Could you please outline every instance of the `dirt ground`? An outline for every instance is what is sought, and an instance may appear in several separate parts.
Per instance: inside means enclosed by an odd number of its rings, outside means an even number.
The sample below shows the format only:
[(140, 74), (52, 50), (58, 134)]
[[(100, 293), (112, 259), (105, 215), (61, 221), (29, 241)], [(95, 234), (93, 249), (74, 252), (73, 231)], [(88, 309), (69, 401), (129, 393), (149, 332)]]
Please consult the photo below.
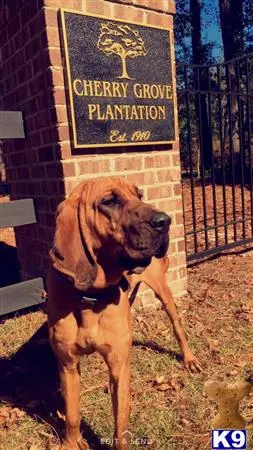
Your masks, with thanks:
[[(196, 235), (197, 245), (197, 252), (227, 244), (225, 239), (227, 235), (227, 243), (230, 243), (244, 239), (251, 238), (253, 233), (253, 223), (251, 219), (252, 214), (251, 209), (251, 191), (249, 186), (234, 185), (234, 190), (231, 185), (217, 185), (213, 188), (211, 183), (205, 182), (204, 190), (199, 181), (193, 180), (194, 186), (192, 190), (189, 180), (185, 179), (182, 184), (183, 188), (184, 211), (185, 217), (185, 233), (194, 231), (193, 210), (195, 211), (196, 219), (196, 228), (198, 231)], [(194, 253), (194, 237), (191, 233), (186, 239), (187, 253), (189, 254)], [(206, 237), (203, 229), (206, 227), (213, 227), (217, 224), (217, 235), (214, 229), (208, 229)], [(192, 200), (192, 191), (194, 194), (194, 208)], [(216, 214), (217, 220), (215, 224), (215, 204), (216, 206)], [(206, 218), (203, 212), (206, 210)], [(204, 209), (204, 198), (206, 205)]]
[[(162, 310), (155, 311), (150, 307), (140, 311), (134, 311), (134, 343), (132, 353), (132, 406), (130, 428), (132, 435), (133, 449), (148, 448), (166, 450), (209, 450), (211, 422), (216, 412), (216, 405), (208, 399), (204, 391), (204, 382), (209, 379), (233, 381), (242, 380), (253, 372), (253, 249), (241, 248), (188, 269), (189, 283), (187, 294), (176, 302), (192, 348), (200, 360), (203, 370), (202, 374), (190, 375), (183, 369), (177, 345), (167, 318)], [(47, 450), (58, 444), (64, 423), (58, 389), (55, 364), (47, 344), (45, 330), (39, 329), (46, 319), (45, 313), (39, 310), (3, 320), (0, 329), (0, 394), (1, 398), (0, 415), (0, 450)], [(98, 355), (92, 355), (82, 360), (82, 388), (81, 401), (82, 429), (91, 449), (108, 448), (113, 430), (113, 424), (110, 399), (107, 387), (107, 371), (104, 363)], [(240, 411), (247, 421), (248, 437), (248, 449), (253, 448), (253, 394), (241, 401)]]

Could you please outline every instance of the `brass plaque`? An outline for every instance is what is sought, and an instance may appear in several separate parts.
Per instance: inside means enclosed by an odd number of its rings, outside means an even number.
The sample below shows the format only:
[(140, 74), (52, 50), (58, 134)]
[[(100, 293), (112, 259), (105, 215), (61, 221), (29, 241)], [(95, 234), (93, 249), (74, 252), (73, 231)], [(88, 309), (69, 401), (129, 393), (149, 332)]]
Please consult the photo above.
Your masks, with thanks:
[(83, 14), (68, 10), (62, 8), (61, 15), (65, 53), (73, 140), (74, 148), (124, 146), (172, 143), (175, 139), (175, 92), (173, 70), (173, 62), (171, 56), (171, 30), (97, 16)]

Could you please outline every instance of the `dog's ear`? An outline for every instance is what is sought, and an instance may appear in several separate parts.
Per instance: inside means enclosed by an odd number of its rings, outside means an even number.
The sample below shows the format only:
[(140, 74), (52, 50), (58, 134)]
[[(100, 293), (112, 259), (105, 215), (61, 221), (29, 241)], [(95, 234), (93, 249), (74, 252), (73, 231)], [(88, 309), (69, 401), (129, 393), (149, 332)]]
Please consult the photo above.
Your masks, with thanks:
[(58, 206), (56, 220), (56, 228), (53, 247), (50, 251), (50, 255), (52, 260), (53, 266), (59, 271), (67, 275), (73, 280), (75, 287), (84, 291), (91, 287), (96, 278), (97, 270), (95, 259), (90, 240), (90, 234), (89, 229), (85, 230), (85, 223), (84, 214), (81, 210), (83, 207), (83, 189), (76, 189), (69, 198), (64, 201)]

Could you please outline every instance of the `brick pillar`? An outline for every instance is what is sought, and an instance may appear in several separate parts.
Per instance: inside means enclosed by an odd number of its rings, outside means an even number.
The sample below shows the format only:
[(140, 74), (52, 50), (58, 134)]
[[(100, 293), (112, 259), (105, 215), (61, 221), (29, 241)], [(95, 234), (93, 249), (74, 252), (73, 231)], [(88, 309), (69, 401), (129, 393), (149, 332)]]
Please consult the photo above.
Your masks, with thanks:
[[(179, 151), (178, 130), (176, 126), (176, 142), (172, 145), (164, 145), (161, 150), (151, 146), (145, 147), (122, 147), (119, 152), (110, 154), (92, 149), (84, 154), (74, 156), (71, 150), (60, 39), (59, 35), (58, 10), (63, 7), (93, 14), (97, 13), (111, 19), (116, 18), (135, 21), (144, 25), (166, 26), (173, 29), (174, 0), (37, 0), (31, 1), (13, 0), (7, 8), (8, 19), (0, 37), (0, 42), (6, 42), (2, 49), (2, 59), (4, 77), (2, 83), (5, 93), (3, 100), (5, 110), (22, 110), (24, 113), (27, 136), (25, 140), (6, 141), (4, 150), (7, 166), (7, 175), (11, 188), (12, 198), (34, 197), (39, 223), (17, 229), (16, 235), (23, 278), (30, 278), (46, 270), (48, 247), (51, 241), (56, 205), (82, 180), (96, 176), (121, 175), (132, 181), (142, 188), (145, 201), (149, 202), (169, 213), (172, 218), (170, 253), (170, 268), (168, 274), (168, 281), (174, 293), (179, 295), (186, 291), (186, 272), (182, 207), (181, 178)], [(146, 304), (153, 297), (148, 289), (143, 289), (140, 295), (140, 304)], [(0, 0), (7, 5), (7, 0)]]

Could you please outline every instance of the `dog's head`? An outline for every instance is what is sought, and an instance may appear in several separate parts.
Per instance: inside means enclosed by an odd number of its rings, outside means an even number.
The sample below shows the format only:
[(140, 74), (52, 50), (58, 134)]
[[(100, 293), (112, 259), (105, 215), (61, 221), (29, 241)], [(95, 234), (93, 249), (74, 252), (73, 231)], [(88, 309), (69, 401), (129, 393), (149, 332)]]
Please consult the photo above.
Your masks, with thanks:
[(74, 190), (67, 200), (61, 203), (58, 208), (54, 246), (50, 253), (53, 261), (54, 267), (72, 277), (77, 288), (85, 290), (93, 284), (97, 276), (99, 267), (105, 275), (105, 285), (108, 278), (113, 279), (113, 272), (117, 278), (124, 270), (139, 273), (149, 265), (152, 257), (163, 257), (168, 249), (169, 238), (168, 233), (171, 220), (167, 214), (156, 209), (142, 201), (140, 191), (132, 184), (122, 178), (113, 177), (109, 178), (99, 178), (85, 181)]

